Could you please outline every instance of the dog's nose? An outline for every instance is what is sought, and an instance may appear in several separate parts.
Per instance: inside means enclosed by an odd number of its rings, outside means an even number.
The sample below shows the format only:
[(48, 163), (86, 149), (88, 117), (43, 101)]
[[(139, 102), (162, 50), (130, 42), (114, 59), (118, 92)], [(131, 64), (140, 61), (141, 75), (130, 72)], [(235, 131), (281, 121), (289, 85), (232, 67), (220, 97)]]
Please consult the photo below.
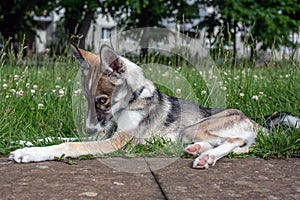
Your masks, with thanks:
[(95, 134), (97, 131), (97, 129), (95, 128), (86, 128), (86, 133), (89, 134)]

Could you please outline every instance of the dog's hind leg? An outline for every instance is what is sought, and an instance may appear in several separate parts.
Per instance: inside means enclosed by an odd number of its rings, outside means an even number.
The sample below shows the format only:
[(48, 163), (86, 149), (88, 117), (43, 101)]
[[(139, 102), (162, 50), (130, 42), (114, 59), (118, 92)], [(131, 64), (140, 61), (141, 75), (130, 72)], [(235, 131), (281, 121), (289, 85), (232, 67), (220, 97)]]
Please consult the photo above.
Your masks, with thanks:
[(218, 146), (218, 147), (210, 149), (204, 152), (198, 157), (194, 160), (193, 164), (193, 168), (208, 168), (216, 163), (216, 161), (225, 156), (229, 153), (231, 152), (238, 147), (244, 146), (245, 142), (243, 139), (239, 138), (227, 138), (225, 142)]

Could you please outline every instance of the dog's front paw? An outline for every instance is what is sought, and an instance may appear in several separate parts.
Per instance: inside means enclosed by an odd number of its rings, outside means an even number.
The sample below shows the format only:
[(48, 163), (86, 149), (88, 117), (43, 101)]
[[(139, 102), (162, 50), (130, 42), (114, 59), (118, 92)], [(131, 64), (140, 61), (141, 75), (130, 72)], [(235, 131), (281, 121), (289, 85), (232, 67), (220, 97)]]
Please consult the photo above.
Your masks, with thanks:
[(49, 157), (47, 154), (47, 152), (43, 151), (42, 147), (33, 147), (29, 148), (25, 148), (16, 150), (10, 153), (10, 155), (8, 159), (13, 160), (18, 163), (19, 163), (38, 162), (48, 160), (47, 157)]

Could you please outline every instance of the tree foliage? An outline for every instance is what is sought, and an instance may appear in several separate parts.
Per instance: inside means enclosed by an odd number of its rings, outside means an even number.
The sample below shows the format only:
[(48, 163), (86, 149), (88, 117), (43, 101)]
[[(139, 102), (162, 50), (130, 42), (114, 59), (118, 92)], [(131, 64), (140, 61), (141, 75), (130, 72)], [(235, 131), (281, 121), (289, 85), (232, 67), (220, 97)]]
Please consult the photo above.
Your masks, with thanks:
[[(237, 1), (227, 0), (164, 0), (158, 0), (154, 1), (146, 0), (123, 0), (125, 1), (114, 0), (33, 0), (29, 2), (26, 0), (4, 0), (0, 2), (0, 30), (1, 34), (4, 39), (13, 38), (18, 34), (20, 40), (24, 34), (28, 39), (33, 38), (35, 30), (40, 24), (33, 20), (34, 15), (42, 15), (45, 10), (49, 11), (53, 10), (57, 11), (64, 10), (64, 15), (62, 19), (62, 24), (69, 36), (75, 33), (83, 36), (80, 41), (80, 46), (84, 47), (84, 40), (92, 21), (99, 13), (104, 14), (110, 14), (117, 22), (119, 27), (125, 30), (140, 27), (163, 27), (165, 22), (172, 23), (181, 22), (182, 17), (188, 23), (200, 18), (199, 5), (203, 5), (214, 8), (212, 12), (207, 14), (204, 19), (199, 23), (200, 28), (206, 27), (207, 34), (211, 39), (212, 44), (216, 46), (220, 44), (225, 45), (233, 46), (236, 52), (235, 44), (237, 32), (241, 31), (248, 40), (248, 43), (253, 43), (255, 48), (256, 43), (261, 42), (264, 50), (274, 46), (279, 47), (280, 45), (291, 46), (295, 46), (295, 42), (291, 41), (290, 34), (299, 32), (300, 20), (300, 0), (268, 0), (264, 1), (250, 0), (241, 0)], [(222, 36), (223, 40), (217, 40), (218, 36)], [(146, 44), (143, 46), (147, 46), (147, 37), (145, 37)]]
[(62, 23), (66, 30), (67, 35), (69, 39), (72, 34), (80, 35), (80, 37), (74, 37), (74, 42), (78, 42), (80, 47), (83, 48), (85, 47), (85, 38), (86, 36), (92, 21), (95, 19), (97, 11), (99, 10), (103, 13), (102, 5), (101, 1), (95, 0), (62, 0), (58, 1), (54, 1), (49, 5), (49, 9), (58, 12), (61, 10), (64, 10), (64, 17), (61, 19)]
[[(200, 24), (200, 27), (207, 27), (208, 37), (212, 38), (212, 44), (218, 46), (218, 42), (222, 41), (222, 44), (233, 45), (234, 51), (236, 51), (235, 40), (236, 42), (236, 33), (239, 31), (243, 32), (245, 37), (248, 38), (248, 44), (253, 44), (252, 47), (256, 48), (256, 43), (261, 42), (262, 44), (261, 48), (264, 50), (274, 47), (278, 48), (280, 45), (291, 46), (296, 45), (290, 40), (291, 33), (298, 33), (300, 24), (299, 18), (298, 16), (300, 12), (300, 2), (296, 0), (270, 0), (266, 1), (246, 0), (233, 1), (231, 0), (217, 0), (213, 1), (209, 0), (200, 0), (200, 3), (213, 8), (213, 12), (209, 13)], [(217, 40), (218, 36), (222, 36), (224, 40)], [(215, 27), (219, 27), (218, 32), (215, 32)]]
[[(105, 11), (109, 13), (118, 23), (118, 27), (124, 30), (135, 28), (154, 27), (164, 27), (164, 21), (168, 21), (168, 23), (174, 23), (182, 21), (183, 16), (186, 22), (191, 22), (191, 20), (199, 17), (199, 10), (197, 1), (176, 0), (158, 0), (154, 1), (146, 0), (130, 0), (120, 1), (112, 0), (108, 0), (104, 2)], [(146, 28), (141, 38), (141, 57), (143, 54), (147, 54), (147, 48), (149, 40), (147, 30)]]
[(248, 23), (247, 25), (250, 29), (249, 33), (258, 41), (262, 42), (262, 46), (261, 48), (265, 50), (272, 47), (274, 44), (277, 49), (280, 45), (291, 46), (295, 45), (290, 37), (291, 33), (299, 33), (300, 21), (295, 17), (300, 14), (300, 1), (290, 0), (284, 0), (286, 1), (278, 0), (273, 1), (253, 1), (255, 2), (248, 11), (249, 12), (253, 11), (253, 14), (249, 15)]
[(103, 3), (106, 11), (110, 13), (112, 17), (116, 19), (118, 23), (118, 26), (122, 27), (123, 29), (127, 29), (141, 27), (146, 27), (163, 26), (162, 21), (166, 19), (170, 22), (180, 19), (184, 16), (187, 21), (197, 18), (199, 13), (198, 6), (195, 6), (196, 2), (192, 3), (188, 3), (188, 1), (184, 0), (175, 0), (171, 1), (167, 0), (158, 0), (154, 1), (146, 0), (128, 0), (122, 1), (108, 0)]
[(54, 0), (34, 0), (30, 1), (30, 3), (26, 0), (11, 0), (9, 1), (0, 1), (0, 21), (1, 33), (4, 39), (6, 40), (10, 38), (15, 39), (17, 35), (21, 36), (26, 35), (27, 39), (31, 38), (31, 41), (35, 33), (36, 28), (40, 26), (38, 22), (34, 20), (34, 16), (41, 16), (49, 14), (49, 12), (53, 10), (57, 12), (64, 9), (64, 15), (62, 19), (62, 24), (65, 28), (67, 33), (69, 37), (74, 33), (83, 35), (80, 41), (80, 46), (84, 48), (84, 39), (97, 10), (102, 7), (101, 1), (95, 0), (62, 0), (58, 1)]
[(7, 41), (10, 37), (14, 40), (22, 40), (24, 34), (29, 37), (27, 38), (30, 39), (30, 36), (34, 36), (35, 30), (39, 25), (33, 18), (34, 17), (34, 13), (38, 15), (43, 15), (43, 10), (47, 4), (48, 0), (34, 0), (30, 1), (30, 3), (26, 0), (2, 0), (0, 3), (0, 25), (1, 29), (0, 30), (2, 37)]

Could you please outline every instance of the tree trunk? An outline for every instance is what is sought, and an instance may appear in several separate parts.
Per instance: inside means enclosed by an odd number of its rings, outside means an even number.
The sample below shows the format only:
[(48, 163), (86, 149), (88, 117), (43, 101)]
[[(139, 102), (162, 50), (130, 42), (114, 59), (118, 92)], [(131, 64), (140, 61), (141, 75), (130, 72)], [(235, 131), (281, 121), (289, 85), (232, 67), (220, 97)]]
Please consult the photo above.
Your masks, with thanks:
[(235, 66), (236, 66), (237, 48), (236, 39), (237, 32), (236, 29), (237, 28), (237, 24), (234, 20), (233, 25), (233, 56), (232, 65)]
[(146, 27), (144, 28), (143, 29), (143, 33), (141, 39), (141, 46), (140, 59), (142, 60), (146, 58), (147, 58), (148, 53), (149, 41), (149, 29), (150, 28)]
[(151, 26), (150, 22), (149, 21), (149, 15), (150, 15), (149, 11), (149, 7), (147, 6), (142, 6), (144, 1), (140, 0), (141, 9), (141, 13), (139, 16), (139, 22), (138, 27), (143, 28), (143, 33), (141, 39), (141, 47), (140, 56), (140, 60), (142, 60), (148, 57), (148, 53), (149, 41), (150, 40), (149, 35), (149, 28), (147, 27)]
[(80, 25), (79, 23), (77, 35), (80, 35), (80, 37), (78, 37), (74, 38), (73, 42), (75, 42), (81, 48), (85, 49), (85, 40), (92, 21), (94, 16), (94, 12), (92, 11), (90, 11), (85, 14), (85, 16), (84, 20)]
[(253, 42), (250, 46), (250, 51), (251, 49), (250, 56), (250, 61), (254, 66), (256, 61), (257, 56), (256, 47), (256, 43), (254, 40)]

